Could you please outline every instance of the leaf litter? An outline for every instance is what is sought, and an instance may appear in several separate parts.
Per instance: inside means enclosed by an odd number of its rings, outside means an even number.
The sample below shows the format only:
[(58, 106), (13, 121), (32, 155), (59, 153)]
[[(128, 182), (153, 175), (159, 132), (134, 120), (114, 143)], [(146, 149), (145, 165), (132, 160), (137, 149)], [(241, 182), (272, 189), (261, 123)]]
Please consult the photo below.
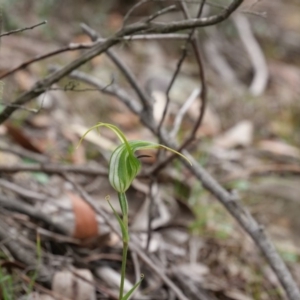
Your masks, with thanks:
[[(299, 85), (300, 58), (296, 56), (289, 40), (285, 40), (284, 53), (270, 54), (270, 82), (262, 97), (252, 98), (245, 92), (243, 99), (228, 88), (218, 75), (209, 71), (208, 78), (212, 91), (209, 107), (210, 114), (200, 129), (201, 142), (193, 146), (195, 157), (230, 190), (245, 195), (247, 208), (268, 228), (278, 248), (300, 283), (299, 244), (297, 214), (299, 203), (293, 200), (300, 172), (290, 173), (291, 167), (300, 167), (299, 152), (299, 142), (290, 131), (272, 123), (274, 119), (281, 124), (289, 120), (291, 129), (298, 132), (300, 127), (295, 118), (288, 118), (281, 112), (299, 109), (294, 91)], [(199, 294), (204, 299), (284, 299), (276, 278), (247, 237), (207, 192), (182, 176), (183, 172), (177, 165), (167, 169), (157, 177), (157, 193), (151, 198), (146, 179), (142, 177), (129, 189), (131, 230), (143, 249), (149, 246), (149, 256), (194, 300)], [(1, 172), (1, 179), (45, 196), (45, 202), (25, 196), (22, 189), (1, 185), (1, 218), (10, 231), (22, 233), (12, 240), (36, 258), (36, 232), (40, 232), (42, 247), (41, 263), (55, 276), (47, 282), (45, 290), (34, 284), (34, 293), (48, 293), (48, 297), (55, 298), (59, 294), (65, 298), (76, 299), (73, 292), (89, 294), (77, 299), (96, 299), (102, 297), (116, 297), (118, 290), (121, 244), (118, 238), (86, 202), (72, 183), (66, 179), (63, 172), (45, 173), (42, 166), (40, 172), (47, 175), (47, 181), (40, 180), (30, 172)], [(47, 114), (40, 118), (41, 114), (34, 115), (30, 118), (23, 112), (15, 115), (22, 116), (18, 124), (7, 125), (2, 137), (0, 153), (1, 166), (40, 163), (34, 160), (26, 161), (22, 155), (9, 153), (10, 146), (18, 146), (47, 158), (52, 165), (82, 164), (88, 161), (107, 168), (107, 154), (117, 142), (109, 136), (89, 135), (89, 140), (84, 142), (81, 157), (76, 157), (75, 146), (86, 129), (96, 121), (111, 120), (122, 127), (128, 135), (137, 139), (148, 136), (135, 117), (130, 116), (117, 101), (91, 93), (66, 93), (61, 103), (60, 95), (47, 109)], [(174, 62), (165, 51), (147, 51), (148, 59), (135, 60), (136, 52), (143, 53), (144, 43), (139, 43), (133, 49), (125, 47), (117, 50), (130, 60), (131, 67), (142, 78), (148, 78)], [(128, 290), (132, 285), (138, 268), (146, 275), (137, 299), (167, 299), (171, 293), (145, 264), (137, 263), (130, 257), (128, 276)], [(170, 129), (182, 103), (187, 99), (195, 85), (193, 62), (188, 60), (184, 68), (185, 76), (178, 78), (178, 92), (172, 92), (176, 103), (171, 108), (166, 124)], [(107, 213), (105, 197), (109, 193), (113, 201), (113, 191), (101, 174), (92, 189), (91, 184), (96, 176), (72, 172), (72, 179), (84, 189), (89, 187), (97, 205)], [(23, 61), (30, 55), (46, 52), (48, 43), (29, 37), (18, 40), (27, 49), (13, 48), (14, 42), (1, 45), (4, 54), (9, 57), (10, 50), (15, 52), (14, 56)], [(26, 72), (22, 72), (13, 80), (20, 91), (29, 87), (33, 79), (45, 71), (32, 67)], [(92, 74), (109, 74), (118, 72), (103, 59), (93, 60), (89, 70)], [(251, 75), (250, 63), (240, 64), (234, 75), (246, 86)], [(5, 263), (13, 261), (22, 262), (22, 256), (15, 258), (5, 246), (1, 246), (1, 269), (5, 270)], [(182, 120), (182, 132), (193, 123), (196, 108), (191, 108)], [(225, 46), (221, 54), (233, 66), (237, 59)], [(276, 39), (271, 33), (263, 44), (267, 56)], [(287, 32), (296, 27), (291, 20), (286, 26), (282, 21), (276, 30), (282, 33)], [(11, 204), (9, 208), (3, 204), (7, 198), (24, 209), (16, 212)], [(17, 267), (12, 273), (17, 284), (23, 282)], [(112, 14), (107, 22), (119, 25), (119, 15)], [(158, 96), (155, 116), (161, 115), (163, 107)], [(148, 246), (148, 228), (149, 216), (152, 220), (151, 238)], [(35, 261), (24, 260), (27, 268), (34, 268)], [(49, 216), (51, 223), (37, 217), (38, 213)], [(161, 64), (150, 66), (149, 61), (154, 61), (157, 54)], [(293, 53), (296, 63), (292, 65), (288, 58), (289, 53)], [(1, 70), (14, 67), (4, 60)], [(161, 96), (161, 89), (154, 86), (152, 93)], [(224, 37), (231, 33), (218, 29)], [(286, 8), (292, 14), (292, 2)], [(73, 41), (85, 41), (80, 35)], [(43, 69), (47, 69), (48, 62), (42, 62)], [(67, 280), (62, 289), (56, 286)], [(120, 84), (124, 83), (118, 74), (117, 79)], [(256, 171), (262, 166), (266, 167), (262, 172)], [(89, 261), (90, 256), (100, 257)], [(265, 37), (267, 33), (262, 31), (261, 36)], [(18, 296), (26, 292), (21, 289)], [(269, 167), (276, 162), (276, 168)], [(56, 224), (61, 230), (58, 234)], [(153, 43), (153, 50), (158, 45)], [(223, 93), (214, 94), (218, 90)], [(38, 50), (32, 44), (38, 45)]]

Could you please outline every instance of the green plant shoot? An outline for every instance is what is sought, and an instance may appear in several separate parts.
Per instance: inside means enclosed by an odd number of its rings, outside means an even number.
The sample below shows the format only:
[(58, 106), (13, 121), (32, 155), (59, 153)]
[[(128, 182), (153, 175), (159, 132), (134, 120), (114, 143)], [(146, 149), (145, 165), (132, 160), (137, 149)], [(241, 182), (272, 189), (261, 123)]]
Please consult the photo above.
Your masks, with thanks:
[(122, 213), (122, 217), (121, 219), (109, 201), (109, 197), (106, 198), (118, 222), (122, 232), (123, 248), (120, 289), (119, 294), (119, 300), (128, 300), (133, 293), (137, 289), (143, 278), (134, 285), (133, 288), (124, 295), (124, 286), (129, 239), (128, 226), (128, 203), (125, 192), (126, 192), (137, 175), (141, 167), (141, 163), (135, 155), (135, 151), (143, 149), (151, 149), (162, 148), (175, 153), (187, 160), (190, 164), (190, 161), (182, 154), (170, 148), (160, 144), (139, 140), (128, 141), (122, 131), (114, 125), (107, 123), (102, 123), (100, 122), (89, 129), (81, 138), (79, 144), (80, 144), (86, 135), (93, 129), (99, 129), (99, 127), (104, 127), (108, 128), (114, 132), (122, 143), (114, 150), (110, 158), (109, 167), (109, 180), (111, 185), (118, 193), (119, 202)]

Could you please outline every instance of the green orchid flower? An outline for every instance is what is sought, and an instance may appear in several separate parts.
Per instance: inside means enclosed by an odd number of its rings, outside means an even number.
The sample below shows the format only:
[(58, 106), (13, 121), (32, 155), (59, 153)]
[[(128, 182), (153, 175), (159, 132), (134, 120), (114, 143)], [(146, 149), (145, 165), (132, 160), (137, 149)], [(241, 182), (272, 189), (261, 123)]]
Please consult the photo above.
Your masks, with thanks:
[(109, 197), (107, 197), (108, 202), (120, 226), (122, 234), (123, 244), (123, 249), (121, 273), (121, 278), (119, 296), (119, 300), (126, 300), (130, 298), (133, 293), (141, 283), (142, 279), (136, 283), (130, 291), (123, 295), (126, 267), (129, 238), (128, 227), (128, 202), (125, 193), (128, 189), (137, 175), (141, 167), (141, 161), (134, 155), (137, 150), (162, 148), (175, 153), (187, 160), (190, 164), (190, 161), (182, 154), (170, 148), (160, 144), (139, 140), (128, 141), (122, 131), (114, 125), (107, 123), (102, 123), (100, 122), (89, 129), (82, 137), (79, 142), (79, 145), (86, 135), (93, 129), (99, 129), (99, 127), (104, 127), (108, 128), (114, 132), (122, 143), (114, 150), (110, 158), (109, 167), (109, 180), (111, 185), (118, 193), (119, 202), (122, 213), (122, 219), (117, 213), (109, 201)]
[(121, 130), (114, 125), (107, 123), (98, 123), (89, 129), (83, 136), (80, 141), (80, 143), (89, 132), (94, 129), (97, 129), (102, 126), (106, 127), (112, 130), (118, 137), (122, 143), (113, 152), (110, 159), (109, 166), (109, 179), (110, 183), (115, 190), (119, 193), (123, 193), (127, 191), (135, 177), (136, 177), (141, 167), (141, 163), (135, 155), (136, 150), (152, 149), (163, 148), (177, 154), (185, 159), (189, 162), (189, 161), (185, 156), (178, 152), (170, 148), (163, 145), (146, 141), (138, 140), (128, 141)]

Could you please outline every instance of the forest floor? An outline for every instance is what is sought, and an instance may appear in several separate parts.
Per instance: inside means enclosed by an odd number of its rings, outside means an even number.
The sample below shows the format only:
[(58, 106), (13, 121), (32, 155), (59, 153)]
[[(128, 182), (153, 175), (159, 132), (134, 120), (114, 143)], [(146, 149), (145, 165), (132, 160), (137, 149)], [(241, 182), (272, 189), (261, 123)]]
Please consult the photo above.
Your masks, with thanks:
[[(103, 130), (100, 135), (92, 131), (78, 149), (79, 140), (86, 130), (98, 122), (109, 122), (121, 128), (129, 139), (157, 141), (155, 136), (141, 124), (140, 120), (113, 96), (109, 96), (73, 78), (65, 78), (25, 107), (21, 107), (10, 119), (0, 126), (0, 238), (0, 285), (3, 299), (17, 299), (25, 295), (44, 294), (55, 298), (62, 292), (58, 282), (65, 278), (66, 300), (74, 291), (74, 279), (83, 292), (101, 299), (117, 299), (121, 253), (120, 239), (85, 202), (82, 191), (89, 194), (101, 209), (110, 212), (106, 199), (108, 194), (114, 207), (118, 206), (118, 197), (107, 181), (108, 158), (118, 141), (110, 132)], [(203, 122), (197, 133), (197, 140), (188, 148), (194, 158), (229, 191), (239, 194), (246, 208), (265, 229), (296, 280), (300, 285), (300, 197), (300, 18), (300, 5), (295, 1), (276, 1), (245, 2), (241, 18), (233, 17), (219, 25), (198, 30), (200, 39), (208, 92), (208, 103)], [(274, 299), (286, 299), (275, 275), (254, 244), (237, 223), (216, 200), (177, 160), (154, 179), (152, 186), (155, 196), (149, 192), (149, 180), (141, 177), (135, 180), (129, 192), (130, 232), (146, 248), (150, 208), (153, 204), (151, 234), (148, 254), (192, 300), (197, 298), (182, 281), (190, 282), (205, 299), (261, 300)], [(79, 1), (75, 4), (68, 0), (63, 6), (55, 1), (12, 2), (3, 6), (3, 32), (37, 23), (47, 18), (47, 24), (31, 30), (1, 38), (0, 61), (0, 75), (35, 57), (74, 43), (90, 43), (90, 38), (80, 29), (80, 23), (85, 23), (105, 37), (116, 31), (122, 24), (127, 5), (112, 1), (111, 5), (95, 1)], [(154, 109), (155, 119), (161, 117), (166, 99), (165, 92), (182, 52), (183, 40), (143, 40), (122, 43), (114, 49), (119, 57), (132, 71), (140, 83), (155, 100)], [(61, 66), (77, 58), (84, 50), (65, 52), (22, 68), (3, 79), (3, 98), (0, 111), (23, 92), (29, 90), (36, 81), (50, 72), (51, 67)], [(164, 125), (171, 132), (182, 106), (199, 86), (198, 68), (191, 51), (186, 59), (170, 93), (171, 103)], [(128, 277), (133, 283), (141, 269), (146, 278), (136, 299), (176, 299), (172, 292), (152, 270), (131, 253), (128, 266)], [(101, 55), (79, 69), (109, 85), (116, 83), (135, 97), (124, 77), (107, 56)], [(184, 116), (177, 139), (182, 140), (197, 118), (199, 104), (196, 97)], [(145, 16), (157, 8), (156, 3), (136, 12), (129, 21)], [(144, 170), (158, 162), (154, 152), (150, 152), (151, 158), (142, 158)], [(176, 11), (162, 17), (167, 21), (178, 19), (182, 15)], [(39, 276), (48, 269), (53, 271), (55, 279), (43, 278)], [(60, 233), (54, 233), (47, 223), (47, 217), (51, 218)], [(256, 53), (255, 61), (261, 61), (257, 66), (248, 53)], [(8, 200), (14, 199), (17, 210)], [(205, 13), (214, 8), (207, 6)]]

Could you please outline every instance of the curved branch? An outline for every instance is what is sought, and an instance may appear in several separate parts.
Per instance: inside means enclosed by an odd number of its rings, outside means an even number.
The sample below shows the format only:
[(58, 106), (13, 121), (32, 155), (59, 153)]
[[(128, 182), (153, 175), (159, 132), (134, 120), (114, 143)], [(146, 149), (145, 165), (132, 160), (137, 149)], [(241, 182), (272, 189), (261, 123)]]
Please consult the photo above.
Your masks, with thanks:
[(17, 109), (16, 105), (24, 105), (47, 90), (51, 85), (96, 56), (99, 55), (118, 43), (123, 36), (132, 34), (143, 31), (147, 31), (147, 33), (169, 33), (190, 28), (208, 26), (213, 25), (221, 22), (230, 16), (232, 12), (236, 10), (243, 1), (244, 0), (234, 0), (229, 6), (220, 13), (216, 15), (208, 17), (167, 23), (137, 23), (126, 27), (104, 42), (99, 42), (95, 44), (95, 46), (83, 54), (77, 59), (72, 62), (61, 69), (49, 75), (43, 80), (38, 81), (31, 90), (22, 94), (12, 103), (14, 105), (7, 106), (0, 115), (0, 125), (11, 116)]
[(47, 22), (46, 20), (43, 21), (38, 23), (34, 25), (27, 27), (21, 28), (14, 30), (9, 31), (2, 34), (0, 34), (0, 37), (2, 37), (17, 33), (22, 32), (27, 30), (31, 30), (37, 27), (48, 23)]

